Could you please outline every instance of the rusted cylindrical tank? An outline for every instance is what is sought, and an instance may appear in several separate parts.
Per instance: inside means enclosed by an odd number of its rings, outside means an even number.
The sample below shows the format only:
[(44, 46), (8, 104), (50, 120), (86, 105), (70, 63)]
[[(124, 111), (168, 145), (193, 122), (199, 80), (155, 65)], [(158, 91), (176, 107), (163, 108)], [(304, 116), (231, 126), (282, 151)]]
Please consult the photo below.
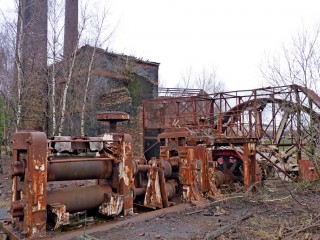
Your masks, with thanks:
[(104, 194), (113, 192), (111, 186), (107, 185), (93, 185), (95, 186), (90, 186), (74, 188), (71, 188), (59, 190), (47, 191), (47, 204), (54, 203), (60, 203), (66, 206), (66, 211), (70, 213), (80, 212), (81, 211), (93, 209), (99, 207), (104, 201)]
[(74, 162), (48, 163), (48, 169), (47, 180), (50, 181), (79, 180), (94, 179), (105, 179), (111, 177), (112, 173), (112, 161), (106, 160), (99, 161), (82, 161)]

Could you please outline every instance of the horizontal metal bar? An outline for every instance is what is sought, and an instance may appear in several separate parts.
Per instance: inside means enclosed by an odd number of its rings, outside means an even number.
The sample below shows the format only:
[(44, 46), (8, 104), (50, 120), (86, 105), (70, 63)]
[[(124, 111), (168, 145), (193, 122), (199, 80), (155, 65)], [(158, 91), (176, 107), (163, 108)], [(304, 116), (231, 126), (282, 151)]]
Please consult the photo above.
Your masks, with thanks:
[(73, 162), (90, 161), (103, 161), (116, 160), (116, 158), (101, 158), (95, 157), (97, 158), (75, 158), (69, 159), (53, 160), (49, 160), (49, 163), (60, 163)]

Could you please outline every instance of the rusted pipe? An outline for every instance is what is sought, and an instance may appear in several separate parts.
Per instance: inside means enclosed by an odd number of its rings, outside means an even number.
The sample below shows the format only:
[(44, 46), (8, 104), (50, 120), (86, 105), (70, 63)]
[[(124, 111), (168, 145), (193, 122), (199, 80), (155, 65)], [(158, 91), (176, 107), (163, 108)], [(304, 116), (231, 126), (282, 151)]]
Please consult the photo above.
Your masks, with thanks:
[(133, 173), (135, 177), (138, 173), (145, 173), (149, 171), (150, 170), (150, 166), (148, 165), (139, 164), (138, 161), (133, 161)]
[(162, 161), (161, 160), (160, 165), (162, 168), (163, 166), (164, 176), (167, 177), (171, 176), (172, 172), (172, 166), (169, 161)]
[(138, 172), (142, 173), (147, 172), (149, 171), (150, 167), (149, 165), (138, 165)]
[(20, 201), (14, 201), (11, 203), (10, 214), (11, 214), (13, 218), (19, 217), (23, 217), (24, 215), (24, 213), (25, 203), (19, 200)]
[(13, 161), (12, 166), (12, 176), (23, 176), (25, 172), (25, 165), (23, 160), (19, 160), (18, 158), (18, 161)]
[(48, 163), (48, 172), (47, 177), (48, 181), (54, 181), (75, 180), (98, 179), (103, 179), (110, 178), (112, 174), (112, 161), (101, 161), (88, 161), (74, 162), (52, 163)]
[(172, 167), (178, 167), (179, 165), (179, 156), (173, 156), (175, 157), (170, 157), (168, 160)]
[(93, 185), (95, 186), (90, 186), (74, 188), (64, 189), (59, 190), (47, 191), (47, 205), (55, 203), (60, 203), (66, 206), (66, 211), (70, 213), (80, 212), (81, 211), (93, 209), (99, 207), (104, 201), (106, 193), (112, 193), (112, 188), (108, 185)]
[(145, 187), (143, 188), (134, 188), (134, 196), (144, 195), (146, 192), (146, 188)]
[(172, 179), (170, 180), (165, 183), (166, 187), (167, 194), (168, 198), (168, 200), (170, 200), (174, 197), (178, 187), (178, 182), (176, 180)]

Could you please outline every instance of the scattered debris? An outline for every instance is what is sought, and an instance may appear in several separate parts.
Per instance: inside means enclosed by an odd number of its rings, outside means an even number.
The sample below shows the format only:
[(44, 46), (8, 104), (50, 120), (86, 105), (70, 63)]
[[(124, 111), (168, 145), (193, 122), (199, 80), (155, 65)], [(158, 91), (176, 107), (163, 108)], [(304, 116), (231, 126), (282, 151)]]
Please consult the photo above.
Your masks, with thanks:
[(251, 213), (248, 214), (238, 220), (231, 223), (216, 230), (212, 232), (207, 233), (205, 237), (205, 239), (214, 239), (218, 237), (228, 231), (236, 226), (242, 221), (243, 221), (251, 217), (253, 217), (253, 214)]

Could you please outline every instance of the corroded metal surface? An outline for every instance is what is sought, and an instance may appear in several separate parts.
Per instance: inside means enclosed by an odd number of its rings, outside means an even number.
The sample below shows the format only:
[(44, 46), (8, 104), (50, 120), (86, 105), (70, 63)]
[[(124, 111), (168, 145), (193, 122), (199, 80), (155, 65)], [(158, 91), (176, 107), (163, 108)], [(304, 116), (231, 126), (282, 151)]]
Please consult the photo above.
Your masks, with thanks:
[[(133, 173), (132, 140), (130, 135), (118, 133), (105, 135), (101, 137), (91, 138), (59, 137), (48, 141), (46, 135), (41, 132), (19, 132), (14, 135), (13, 142), (12, 175), (13, 180), (12, 189), (12, 202), (10, 212), (13, 218), (12, 226), (19, 229), (19, 238), (30, 238), (45, 237), (47, 225), (54, 230), (69, 224), (69, 214), (86, 210), (99, 209), (100, 213), (109, 216), (116, 216), (120, 214), (128, 215), (133, 213), (133, 195), (135, 187)], [(47, 189), (47, 183), (52, 181), (81, 180), (97, 179), (98, 185), (74, 187), (52, 190)], [(144, 165), (138, 165), (137, 171), (146, 175), (149, 168)], [(12, 228), (6, 225), (6, 231)], [(144, 194), (142, 186), (140, 193)]]
[(62, 226), (68, 225), (70, 223), (69, 218), (69, 212), (67, 212), (66, 207), (66, 206), (60, 203), (51, 203), (49, 204), (48, 205), (48, 210), (49, 214), (48, 218), (48, 224), (51, 225), (52, 229), (55, 230), (56, 230)]
[(130, 115), (124, 112), (113, 112), (109, 111), (111, 112), (106, 112), (98, 113), (96, 118), (97, 118), (98, 121), (109, 121), (113, 120), (120, 121), (125, 121), (130, 120)]
[(105, 199), (101, 206), (99, 208), (99, 212), (104, 215), (109, 216), (116, 216), (120, 214), (123, 209), (124, 200), (124, 196), (122, 195), (111, 193), (107, 193), (109, 194), (105, 194)]
[[(24, 161), (25, 165), (26, 171), (19, 171), (19, 175), (15, 170), (13, 174), (12, 195), (12, 203), (11, 208), (12, 214), (15, 218), (15, 223), (23, 234), (27, 237), (39, 237), (45, 234), (47, 213), (46, 210), (46, 198), (47, 176), (47, 139), (45, 134), (41, 132), (19, 132), (14, 134), (13, 139), (13, 163)], [(23, 213), (22, 210), (22, 205), (23, 207)]]
[(48, 191), (47, 194), (47, 204), (60, 203), (66, 206), (66, 211), (72, 213), (98, 208), (104, 201), (105, 197), (105, 194), (113, 192), (109, 185), (92, 185), (94, 186), (89, 186), (72, 188), (68, 188), (56, 190)]

